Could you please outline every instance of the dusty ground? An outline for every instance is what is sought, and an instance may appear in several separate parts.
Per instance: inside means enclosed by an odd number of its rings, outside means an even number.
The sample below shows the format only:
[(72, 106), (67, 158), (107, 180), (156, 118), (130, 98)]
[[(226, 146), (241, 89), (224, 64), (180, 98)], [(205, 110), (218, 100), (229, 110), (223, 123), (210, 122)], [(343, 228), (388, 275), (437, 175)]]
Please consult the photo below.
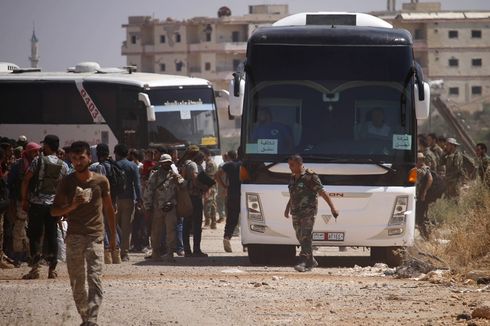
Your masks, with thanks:
[[(131, 254), (131, 261), (118, 265), (106, 265), (103, 283), (105, 294), (99, 317), (99, 325), (353, 325), (467, 325), (468, 321), (457, 321), (457, 315), (471, 312), (478, 303), (490, 300), (490, 292), (476, 292), (483, 286), (471, 285), (446, 286), (407, 279), (396, 279), (391, 276), (385, 276), (381, 269), (373, 267), (354, 267), (355, 265), (368, 266), (367, 252), (349, 249), (346, 253), (339, 254), (336, 248), (322, 248), (318, 251), (320, 267), (309, 273), (297, 273), (290, 267), (272, 266), (266, 267), (250, 265), (238, 239), (233, 240), (233, 253), (225, 254), (222, 249), (222, 226), (217, 230), (205, 230), (203, 236), (203, 250), (211, 255), (208, 259), (178, 258), (175, 264), (153, 263), (144, 260), (143, 254)], [(48, 280), (45, 274), (41, 280), (25, 281), (20, 279), (22, 274), (28, 271), (27, 266), (12, 270), (0, 270), (0, 325), (79, 325), (81, 321), (74, 306), (65, 265), (61, 263), (58, 280)], [(476, 325), (490, 325), (490, 320), (473, 320)]]

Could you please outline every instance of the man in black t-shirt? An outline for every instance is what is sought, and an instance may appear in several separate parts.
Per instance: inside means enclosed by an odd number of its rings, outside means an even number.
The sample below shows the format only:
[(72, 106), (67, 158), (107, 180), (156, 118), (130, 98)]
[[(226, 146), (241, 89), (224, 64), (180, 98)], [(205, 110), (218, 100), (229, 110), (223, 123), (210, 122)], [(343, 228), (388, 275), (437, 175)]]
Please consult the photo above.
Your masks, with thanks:
[[(240, 210), (240, 169), (241, 163), (238, 159), (236, 151), (230, 150), (227, 154), (230, 161), (225, 163), (217, 173), (216, 181), (222, 186), (226, 193), (226, 214), (227, 218), (224, 233), (223, 245), (226, 252), (232, 252), (230, 241), (238, 222)], [(228, 185), (224, 184), (223, 181), (222, 174), (226, 174), (228, 181)]]

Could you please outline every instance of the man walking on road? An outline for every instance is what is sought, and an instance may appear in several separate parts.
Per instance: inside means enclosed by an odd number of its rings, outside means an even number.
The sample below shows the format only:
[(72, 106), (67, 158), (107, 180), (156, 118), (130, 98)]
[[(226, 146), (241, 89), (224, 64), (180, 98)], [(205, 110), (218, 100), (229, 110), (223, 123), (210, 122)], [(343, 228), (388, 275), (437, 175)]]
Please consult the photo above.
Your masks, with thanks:
[[(89, 171), (91, 160), (89, 143), (78, 141), (71, 144), (71, 154), (75, 172), (63, 178), (57, 192), (51, 212), (52, 216), (67, 216), (68, 228), (66, 240), (67, 254), (67, 267), (74, 299), (78, 311), (83, 321), (83, 326), (96, 325), (99, 308), (101, 304), (103, 295), (101, 280), (104, 251), (103, 241), (104, 235), (104, 212), (107, 217), (110, 230), (110, 249), (115, 250), (115, 215), (110, 194), (110, 188), (108, 180), (105, 176)], [(88, 294), (86, 290), (85, 279), (87, 279), (88, 287)]]
[(327, 192), (324, 190), (318, 175), (311, 170), (304, 168), (302, 156), (297, 155), (292, 155), (288, 160), (289, 167), (292, 173), (288, 187), (289, 188), (290, 198), (285, 208), (284, 216), (288, 219), (291, 212), (293, 225), (297, 239), (301, 247), (299, 263), (294, 267), (297, 271), (302, 272), (309, 271), (318, 265), (312, 254), (312, 234), (315, 217), (318, 207), (318, 194), (322, 197), (330, 207), (332, 214), (335, 219), (339, 216), (339, 212), (335, 207)]
[(122, 232), (121, 241), (121, 259), (124, 261), (129, 261), (129, 255), (128, 257), (132, 230), (132, 224), (134, 217), (136, 205), (142, 206), (141, 187), (139, 169), (137, 165), (127, 159), (128, 153), (128, 149), (126, 145), (122, 144), (115, 145), (114, 151), (116, 158), (116, 164), (124, 171), (126, 178), (126, 186), (123, 192), (117, 197), (117, 222), (120, 227)]
[(30, 253), (32, 260), (32, 267), (30, 272), (22, 277), (25, 279), (38, 279), (43, 245), (42, 241), (43, 237), (47, 243), (47, 254), (45, 258), (49, 261), (49, 267), (48, 278), (57, 278), (56, 270), (58, 253), (57, 230), (57, 219), (52, 216), (50, 211), (56, 192), (57, 187), (63, 176), (68, 175), (68, 165), (56, 156), (59, 146), (59, 138), (55, 135), (46, 135), (43, 141), (42, 155), (34, 158), (24, 177), (21, 187), (22, 205), (22, 209), (27, 212), (29, 216), (27, 234), (29, 239)]

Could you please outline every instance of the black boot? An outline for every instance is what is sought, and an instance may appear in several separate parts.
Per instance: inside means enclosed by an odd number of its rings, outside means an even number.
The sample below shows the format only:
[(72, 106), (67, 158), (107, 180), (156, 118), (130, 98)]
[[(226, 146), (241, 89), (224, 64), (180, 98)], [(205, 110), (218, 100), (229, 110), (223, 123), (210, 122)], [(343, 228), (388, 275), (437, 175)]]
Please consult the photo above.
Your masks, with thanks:
[(299, 272), (306, 272), (308, 269), (306, 265), (307, 261), (307, 259), (304, 255), (300, 255), (299, 258), (299, 263), (295, 266), (294, 267), (295, 270)]
[(314, 255), (311, 255), (307, 258), (306, 263), (306, 268), (310, 270), (318, 266), (318, 262), (316, 260), (313, 256)]

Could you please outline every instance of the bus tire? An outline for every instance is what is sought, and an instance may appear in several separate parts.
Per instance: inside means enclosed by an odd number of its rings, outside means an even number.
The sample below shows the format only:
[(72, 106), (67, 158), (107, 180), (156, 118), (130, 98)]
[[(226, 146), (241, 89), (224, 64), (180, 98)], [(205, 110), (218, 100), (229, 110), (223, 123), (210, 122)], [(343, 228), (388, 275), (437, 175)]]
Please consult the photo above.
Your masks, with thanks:
[(371, 252), (370, 257), (372, 264), (380, 263), (384, 263), (391, 267), (396, 267), (402, 264), (403, 260), (403, 256), (401, 252), (402, 247), (371, 247)]
[(265, 265), (269, 263), (269, 256), (268, 252), (267, 247), (266, 245), (254, 244), (249, 244), (248, 246), (247, 244), (247, 249), (249, 260), (252, 265)]
[(280, 264), (291, 266), (295, 264), (296, 254), (296, 246), (294, 245), (271, 245), (268, 250), (270, 257), (275, 259)]

